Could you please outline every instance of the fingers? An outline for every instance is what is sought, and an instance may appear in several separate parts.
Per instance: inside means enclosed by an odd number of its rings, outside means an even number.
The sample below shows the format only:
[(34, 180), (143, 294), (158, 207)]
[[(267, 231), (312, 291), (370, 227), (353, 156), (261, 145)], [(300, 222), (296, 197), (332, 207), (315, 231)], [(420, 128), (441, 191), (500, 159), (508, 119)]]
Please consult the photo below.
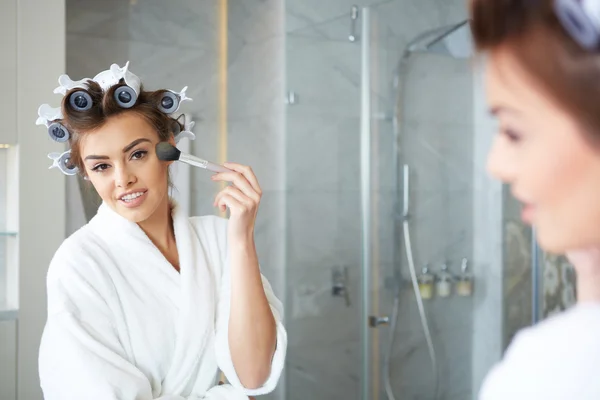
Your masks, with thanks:
[[(232, 170), (236, 173), (240, 175), (248, 182), (253, 189), (259, 196), (262, 195), (262, 190), (255, 174), (251, 167), (235, 163), (224, 163), (224, 166)], [(221, 173), (214, 176), (220, 176), (226, 173)], [(222, 180), (220, 177), (214, 180)]]
[(252, 186), (245, 176), (238, 172), (224, 172), (212, 176), (211, 179), (214, 181), (222, 181), (231, 182), (240, 190), (247, 196), (257, 201), (261, 200), (260, 199), (260, 195)]
[(214, 202), (212, 206), (223, 205), (222, 199), (224, 196), (228, 196), (234, 199), (241, 204), (249, 208), (251, 208), (254, 202), (244, 194), (237, 188), (232, 186), (228, 186), (217, 194)]
[(248, 181), (252, 186), (257, 193), (261, 194), (262, 190), (260, 186), (257, 178), (254, 172), (251, 167), (239, 164), (233, 163), (225, 163), (227, 167), (233, 170), (242, 174)]
[(218, 194), (214, 204), (218, 206), (219, 210), (223, 212), (228, 208), (229, 208), (233, 215), (240, 215), (251, 212), (256, 209), (256, 204), (251, 200), (246, 197), (234, 188), (227, 190), (228, 188)]

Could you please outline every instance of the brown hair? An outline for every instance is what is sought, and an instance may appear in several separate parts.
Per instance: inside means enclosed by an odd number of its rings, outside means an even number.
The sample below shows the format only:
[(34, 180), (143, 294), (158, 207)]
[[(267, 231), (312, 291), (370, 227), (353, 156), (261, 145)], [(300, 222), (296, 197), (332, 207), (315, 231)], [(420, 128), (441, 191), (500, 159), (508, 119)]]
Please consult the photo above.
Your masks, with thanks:
[(554, 11), (554, 0), (471, 0), (471, 29), (476, 47), (479, 52), (493, 51), (502, 48), (509, 49), (524, 69), (553, 100), (577, 119), (585, 130), (593, 132), (592, 138), (600, 139), (600, 52), (587, 51), (571, 38), (562, 26)]
[(70, 134), (69, 142), (71, 149), (70, 162), (79, 168), (80, 174), (85, 175), (85, 168), (81, 158), (80, 147), (81, 140), (85, 135), (92, 134), (94, 130), (101, 128), (110, 118), (126, 113), (134, 113), (145, 119), (156, 131), (161, 141), (168, 141), (176, 129), (182, 130), (183, 126), (179, 121), (158, 110), (158, 105), (165, 90), (145, 91), (141, 88), (135, 104), (130, 108), (122, 108), (115, 99), (114, 94), (119, 87), (124, 86), (124, 81), (104, 91), (97, 82), (87, 80), (88, 89), (84, 91), (90, 95), (92, 102), (92, 106), (89, 110), (83, 111), (74, 110), (70, 104), (69, 99), (70, 95), (77, 91), (81, 91), (81, 88), (72, 89), (65, 96), (61, 106), (64, 119), (60, 121), (68, 130)]

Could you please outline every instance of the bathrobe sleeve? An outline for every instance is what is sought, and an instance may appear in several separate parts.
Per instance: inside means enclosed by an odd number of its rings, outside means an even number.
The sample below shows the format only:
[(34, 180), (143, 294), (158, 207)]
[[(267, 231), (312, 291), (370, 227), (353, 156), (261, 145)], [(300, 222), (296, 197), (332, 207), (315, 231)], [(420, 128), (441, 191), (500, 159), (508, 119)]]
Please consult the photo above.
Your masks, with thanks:
[[(195, 400), (201, 398), (195, 397), (187, 398), (175, 395), (163, 396), (154, 393), (147, 377), (131, 363), (126, 350), (119, 339), (119, 332), (127, 327), (118, 322), (106, 301), (106, 293), (110, 293), (110, 281), (102, 278), (103, 273), (89, 257), (79, 256), (80, 250), (64, 244), (52, 260), (48, 276), (47, 286), (48, 292), (48, 319), (43, 334), (39, 357), (39, 370), (41, 385), (45, 400), (148, 400), (152, 399), (169, 400)], [(209, 391), (203, 399), (225, 400), (234, 399), (244, 399), (247, 397), (226, 393), (234, 391), (224, 386)]]
[(243, 390), (248, 396), (256, 396), (270, 393), (275, 389), (284, 367), (287, 347), (287, 334), (283, 324), (283, 305), (275, 295), (270, 284), (263, 275), (262, 279), (264, 290), (276, 323), (277, 337), (277, 346), (272, 361), (270, 376), (261, 388), (251, 390), (243, 387), (236, 373), (233, 363), (229, 346), (228, 333), (230, 310), (231, 284), (231, 278), (227, 253), (227, 220), (214, 218), (214, 222), (219, 242), (220, 257), (222, 261), (217, 313), (216, 338), (216, 354), (218, 366), (225, 375), (232, 386)]

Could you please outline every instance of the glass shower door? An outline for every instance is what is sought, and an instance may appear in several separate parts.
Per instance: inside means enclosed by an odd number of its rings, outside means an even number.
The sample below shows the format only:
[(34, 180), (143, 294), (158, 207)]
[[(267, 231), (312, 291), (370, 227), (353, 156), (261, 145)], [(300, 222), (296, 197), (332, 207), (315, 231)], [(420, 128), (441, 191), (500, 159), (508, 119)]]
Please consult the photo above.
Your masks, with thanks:
[[(474, 370), (487, 368), (485, 364), (500, 357), (502, 340), (502, 280), (492, 278), (503, 271), (502, 222), (502, 193), (500, 184), (487, 181), (482, 163), (489, 144), (481, 139), (490, 137), (490, 132), (476, 125), (474, 73), (469, 58), (471, 50), (465, 13), (437, 13), (433, 3), (405, 10), (398, 1), (376, 4), (363, 11), (361, 118), (361, 174), (363, 300), (362, 351), (364, 355), (362, 399), (398, 399), (405, 398), (462, 400), (476, 397), (477, 385)], [(459, 280), (476, 282), (474, 291), (459, 290)], [(412, 11), (416, 11), (410, 24), (398, 26), (399, 14), (405, 20)], [(482, 350), (482, 337), (497, 345)], [(486, 319), (493, 332), (481, 330)], [(437, 285), (442, 281), (450, 283), (444, 287)]]
[[(389, 294), (398, 290), (399, 275), (394, 267), (395, 254), (398, 248), (395, 242), (396, 217), (395, 210), (398, 203), (396, 184), (396, 168), (394, 155), (397, 150), (394, 135), (393, 94), (392, 75), (399, 52), (398, 40), (393, 36), (385, 18), (380, 14), (381, 4), (361, 9), (361, 73), (360, 110), (361, 114), (360, 133), (360, 172), (359, 181), (361, 249), (361, 287), (362, 303), (360, 321), (361, 343), (361, 399), (377, 400), (382, 397), (385, 382), (382, 378), (389, 373), (389, 326), (392, 321), (389, 307), (393, 302)], [(345, 157), (354, 156), (346, 153)]]
[(290, 339), (287, 364), (286, 399), (382, 399), (384, 362), (387, 355), (389, 308), (396, 285), (394, 262), (398, 248), (395, 243), (395, 208), (397, 204), (393, 118), (393, 72), (402, 47), (388, 26), (393, 22), (380, 6), (389, 2), (376, 2), (373, 8), (349, 8), (347, 13), (326, 22), (288, 31), (286, 39), (287, 79), (286, 141), (287, 179), (287, 325)]
[[(352, 31), (352, 8), (348, 7), (345, 13), (331, 20), (296, 29), (291, 26), (286, 35), (287, 84), (286, 141), (287, 254), (286, 275), (287, 284), (286, 319), (289, 341), (286, 375), (286, 400), (315, 399), (359, 399), (361, 374), (360, 329), (361, 285), (360, 252), (360, 170), (359, 155), (360, 59), (359, 24)], [(355, 41), (348, 38), (354, 31)], [(298, 0), (298, 8), (305, 4)]]

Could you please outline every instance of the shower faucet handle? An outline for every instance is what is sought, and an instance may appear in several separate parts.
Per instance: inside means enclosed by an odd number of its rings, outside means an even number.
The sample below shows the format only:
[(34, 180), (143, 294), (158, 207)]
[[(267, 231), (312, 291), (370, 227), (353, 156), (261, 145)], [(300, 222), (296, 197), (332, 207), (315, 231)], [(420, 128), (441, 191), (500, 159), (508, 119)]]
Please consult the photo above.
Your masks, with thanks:
[(464, 257), (461, 261), (461, 272), (466, 272), (466, 269), (467, 271), (469, 261), (468, 258)]
[(368, 322), (370, 327), (372, 328), (376, 328), (380, 326), (381, 325), (388, 325), (391, 319), (387, 316), (369, 316), (369, 320)]
[(337, 297), (344, 297), (347, 308), (351, 306), (349, 291), (348, 289), (349, 275), (348, 267), (334, 267), (332, 270), (332, 296)]
[(358, 36), (356, 32), (356, 22), (359, 16), (359, 9), (357, 5), (353, 5), (351, 9), (350, 17), (351, 19), (350, 32), (348, 36), (348, 40), (351, 42), (355, 42), (358, 38)]

